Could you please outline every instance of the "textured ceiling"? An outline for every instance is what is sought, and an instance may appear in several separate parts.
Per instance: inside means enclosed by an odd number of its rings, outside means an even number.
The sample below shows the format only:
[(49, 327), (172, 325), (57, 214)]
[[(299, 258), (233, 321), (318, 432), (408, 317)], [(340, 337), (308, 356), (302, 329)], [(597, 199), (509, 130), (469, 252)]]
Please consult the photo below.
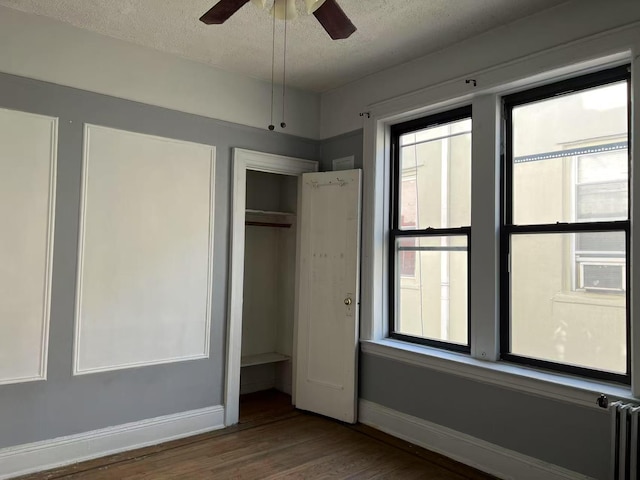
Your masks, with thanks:
[[(320, 92), (343, 85), (378, 71), (425, 55), (509, 22), (562, 3), (567, 0), (337, 0), (359, 30), (347, 40), (332, 41), (313, 16), (302, 16), (288, 22), (287, 71), (287, 84), (306, 90)], [(197, 19), (218, 0), (0, 0), (0, 5), (57, 19), (78, 27), (185, 57), (226, 70), (266, 80), (271, 80), (272, 22), (267, 13), (249, 2), (225, 24), (206, 26)], [(277, 22), (277, 71), (282, 73), (282, 44), (283, 22)]]

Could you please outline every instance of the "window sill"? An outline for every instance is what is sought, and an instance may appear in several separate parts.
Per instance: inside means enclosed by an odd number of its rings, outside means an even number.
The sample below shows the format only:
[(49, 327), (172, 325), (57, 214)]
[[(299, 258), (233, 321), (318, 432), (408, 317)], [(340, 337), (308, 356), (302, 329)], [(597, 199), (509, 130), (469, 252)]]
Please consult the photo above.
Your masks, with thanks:
[(605, 295), (591, 294), (587, 292), (562, 292), (554, 295), (552, 298), (554, 302), (558, 303), (577, 304), (581, 304), (593, 306), (600, 306), (626, 309), (626, 297), (623, 295), (614, 295), (616, 294)]
[(385, 339), (376, 341), (360, 340), (362, 352), (459, 376), (513, 390), (593, 408), (605, 413), (608, 411), (598, 406), (596, 401), (600, 394), (605, 394), (612, 401), (621, 400), (637, 403), (640, 399), (635, 399), (628, 387), (609, 383), (542, 371), (503, 362), (493, 362), (478, 360), (467, 355), (409, 343), (391, 339)]

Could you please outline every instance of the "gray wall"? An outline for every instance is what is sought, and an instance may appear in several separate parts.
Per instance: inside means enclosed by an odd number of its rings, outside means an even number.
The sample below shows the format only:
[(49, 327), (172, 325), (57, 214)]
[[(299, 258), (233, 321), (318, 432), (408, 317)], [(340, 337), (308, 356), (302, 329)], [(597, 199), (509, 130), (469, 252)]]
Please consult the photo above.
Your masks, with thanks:
[[(0, 74), (0, 107), (59, 117), (59, 137), (50, 337), (47, 381), (0, 386), (0, 448), (81, 432), (148, 418), (221, 404), (223, 395), (227, 297), (227, 272), (231, 162), (232, 146), (303, 158), (319, 159), (319, 142), (224, 122), (10, 75)], [(80, 194), (83, 127), (84, 122), (132, 131), (217, 146), (216, 175), (213, 304), (211, 338), (211, 357), (206, 359), (72, 377), (73, 324)]]
[(362, 168), (363, 164), (363, 130), (358, 130), (344, 134), (322, 141), (321, 146), (321, 163), (320, 167), (321, 171), (328, 171), (333, 170), (332, 161), (341, 158), (354, 155), (354, 168)]
[(247, 191), (246, 192), (246, 209), (252, 209), (270, 211), (292, 212), (295, 213), (297, 208), (297, 186), (298, 178), (294, 176), (282, 175), (250, 170), (246, 172)]
[[(13, 76), (0, 74), (0, 107), (60, 117), (55, 241), (48, 381), (0, 386), (0, 448), (222, 403), (226, 306), (231, 147), (239, 147), (311, 159), (322, 159), (322, 170), (330, 170), (333, 159), (354, 154), (356, 167), (362, 167), (362, 130), (318, 142), (250, 128)], [(217, 146), (214, 302), (210, 359), (72, 377), (73, 318), (83, 122), (213, 145)], [(360, 365), (360, 396), (365, 399), (596, 478), (606, 478), (609, 450), (608, 416), (602, 412), (513, 391), (371, 355), (362, 355)]]
[(609, 416), (607, 411), (587, 408), (481, 383), (458, 376), (407, 364), (368, 354), (362, 354), (360, 361), (360, 397), (395, 410), (432, 422), (498, 445), (598, 479), (608, 479), (610, 444)]

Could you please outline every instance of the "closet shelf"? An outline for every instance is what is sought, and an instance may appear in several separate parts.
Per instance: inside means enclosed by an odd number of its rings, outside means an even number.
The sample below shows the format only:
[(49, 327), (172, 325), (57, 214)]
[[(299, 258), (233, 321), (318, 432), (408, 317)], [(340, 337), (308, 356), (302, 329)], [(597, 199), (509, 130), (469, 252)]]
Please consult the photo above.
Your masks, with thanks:
[(291, 358), (289, 356), (275, 352), (270, 352), (261, 354), (242, 356), (241, 359), (241, 367), (260, 365), (285, 361), (289, 360)]
[(269, 211), (252, 209), (246, 209), (244, 213), (249, 214), (261, 216), (261, 215), (266, 216), (274, 215), (283, 216), (295, 216), (296, 214), (292, 212), (273, 211)]
[(246, 209), (245, 214), (245, 225), (250, 226), (284, 228), (290, 228), (295, 220), (295, 214), (290, 212), (268, 211), (250, 209)]

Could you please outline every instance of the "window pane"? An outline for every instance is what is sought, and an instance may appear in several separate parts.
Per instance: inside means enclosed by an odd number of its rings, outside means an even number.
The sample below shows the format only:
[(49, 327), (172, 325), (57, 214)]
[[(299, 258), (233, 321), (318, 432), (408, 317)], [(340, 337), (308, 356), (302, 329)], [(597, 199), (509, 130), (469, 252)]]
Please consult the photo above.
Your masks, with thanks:
[(411, 248), (416, 246), (416, 238), (401, 238), (397, 240), (400, 248), (398, 254), (398, 267), (400, 275), (403, 276), (415, 277), (416, 257), (416, 248)]
[(623, 232), (613, 231), (611, 232), (586, 232), (576, 233), (576, 252), (579, 253), (599, 254), (605, 256), (610, 256), (617, 254), (624, 257), (625, 248), (625, 236)]
[(604, 182), (626, 179), (628, 175), (628, 154), (627, 149), (622, 149), (616, 151), (598, 154), (585, 155), (578, 157), (578, 166), (577, 183)]
[[(608, 219), (628, 219), (627, 193), (627, 133), (628, 127), (627, 104), (627, 81), (612, 84), (522, 105), (513, 108), (513, 223), (519, 225), (598, 220), (603, 215)], [(601, 186), (589, 184), (597, 181)]]
[[(591, 232), (576, 234), (521, 234), (511, 236), (511, 352), (521, 356), (618, 373), (626, 373), (626, 273), (626, 253), (624, 249), (624, 232)], [(586, 255), (575, 253), (576, 245), (582, 235), (588, 235), (591, 243), (604, 245), (612, 242), (623, 248), (619, 255), (604, 257), (600, 255)]]
[(576, 199), (576, 220), (581, 221), (612, 220), (623, 220), (627, 218), (628, 206), (628, 193), (627, 182), (609, 182), (605, 183), (599, 183), (578, 185)]
[(402, 229), (413, 229), (417, 228), (418, 217), (417, 200), (417, 181), (416, 177), (406, 177), (402, 179), (400, 195), (401, 204), (400, 211), (399, 227)]
[(399, 191), (399, 228), (405, 230), (414, 229), (458, 227), (470, 225), (471, 120), (466, 119), (402, 135), (400, 139), (400, 163), (401, 185)]
[(397, 265), (402, 269), (408, 253), (412, 254), (414, 261), (413, 275), (405, 275), (401, 270), (400, 275), (396, 277), (396, 294), (397, 310), (395, 331), (402, 334), (466, 345), (468, 344), (467, 298), (468, 282), (468, 256), (466, 236), (430, 236), (426, 237), (405, 237), (396, 241), (397, 257)]
[(449, 123), (437, 125), (414, 132), (402, 135), (400, 139), (400, 144), (403, 146), (415, 143), (423, 142), (449, 136), (450, 134), (471, 133), (471, 119), (469, 118)]

